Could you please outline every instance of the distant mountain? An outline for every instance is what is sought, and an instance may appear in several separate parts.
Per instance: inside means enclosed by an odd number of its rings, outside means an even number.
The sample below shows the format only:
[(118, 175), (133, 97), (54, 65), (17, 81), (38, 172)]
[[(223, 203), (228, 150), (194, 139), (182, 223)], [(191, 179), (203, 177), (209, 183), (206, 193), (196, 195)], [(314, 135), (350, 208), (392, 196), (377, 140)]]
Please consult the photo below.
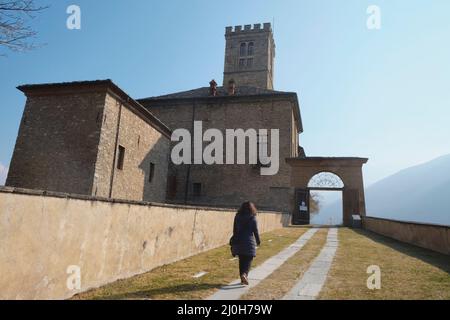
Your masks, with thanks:
[(450, 154), (438, 158), (424, 164), (405, 169), (378, 182), (366, 189), (366, 197), (367, 215), (402, 220), (450, 225)]

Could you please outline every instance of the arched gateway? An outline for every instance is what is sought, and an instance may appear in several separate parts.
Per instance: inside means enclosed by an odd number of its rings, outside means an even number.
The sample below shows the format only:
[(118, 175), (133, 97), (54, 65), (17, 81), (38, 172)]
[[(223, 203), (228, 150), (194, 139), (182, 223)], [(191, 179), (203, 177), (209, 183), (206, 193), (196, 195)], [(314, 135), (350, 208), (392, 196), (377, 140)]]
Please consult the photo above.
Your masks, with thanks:
[(295, 188), (295, 196), (292, 223), (296, 225), (310, 224), (309, 199), (311, 190), (341, 190), (343, 194), (342, 196), (343, 206), (343, 222), (345, 226), (351, 226), (351, 216), (355, 214), (366, 215), (362, 167), (368, 160), (367, 158), (342, 157), (305, 157), (301, 158), (290, 158), (286, 160), (291, 167), (291, 186)]

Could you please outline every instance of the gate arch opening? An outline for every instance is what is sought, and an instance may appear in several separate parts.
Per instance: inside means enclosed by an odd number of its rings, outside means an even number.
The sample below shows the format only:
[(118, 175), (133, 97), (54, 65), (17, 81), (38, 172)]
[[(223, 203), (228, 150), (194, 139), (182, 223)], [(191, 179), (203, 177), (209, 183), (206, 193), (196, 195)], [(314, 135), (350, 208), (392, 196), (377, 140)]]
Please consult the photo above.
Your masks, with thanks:
[(332, 172), (326, 171), (322, 171), (312, 176), (309, 180), (307, 187), (309, 194), (310, 223), (317, 225), (341, 225), (343, 222), (342, 190), (344, 189), (344, 183), (339, 176)]
[(341, 178), (337, 175), (331, 172), (327, 171), (323, 171), (323, 172), (318, 173), (311, 177), (307, 185), (308, 189), (313, 190), (311, 189), (320, 190), (342, 190), (344, 187), (344, 183)]
[(345, 226), (351, 226), (352, 222), (352, 215), (358, 215), (365, 216), (365, 201), (363, 179), (362, 167), (368, 160), (367, 158), (345, 157), (300, 157), (286, 159), (287, 163), (291, 166), (291, 186), (295, 191), (292, 214), (292, 224), (298, 225), (310, 224), (310, 214), (309, 209), (310, 192), (313, 190), (319, 190), (342, 191), (342, 221)]

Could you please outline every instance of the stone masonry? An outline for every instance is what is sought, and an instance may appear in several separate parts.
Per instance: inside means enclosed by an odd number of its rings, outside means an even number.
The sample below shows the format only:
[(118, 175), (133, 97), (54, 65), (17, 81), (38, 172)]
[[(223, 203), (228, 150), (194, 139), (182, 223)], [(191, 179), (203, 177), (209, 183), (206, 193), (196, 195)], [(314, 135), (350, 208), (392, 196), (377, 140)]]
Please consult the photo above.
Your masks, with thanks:
[[(102, 197), (165, 202), (170, 137), (170, 130), (140, 105), (109, 80), (54, 84), (32, 85), (18, 87), (28, 96), (6, 184), (7, 186), (54, 191), (76, 194), (82, 194)], [(124, 147), (123, 169), (118, 169), (118, 146)], [(153, 178), (150, 183), (150, 163), (153, 163)]]
[(273, 89), (274, 66), (275, 50), (275, 44), (270, 23), (264, 23), (261, 28), (261, 24), (250, 25), (232, 27), (227, 27), (225, 36), (226, 40), (225, 57), (223, 85), (226, 86), (232, 78), (238, 86), (253, 86), (268, 89)]
[[(225, 129), (279, 129), (280, 139), (280, 161), (278, 174), (271, 176), (261, 176), (259, 166), (250, 164), (242, 165), (170, 165), (170, 172), (169, 181), (176, 185), (171, 196), (168, 200), (176, 202), (228, 206), (238, 206), (244, 201), (249, 199), (257, 203), (259, 208), (289, 212), (292, 207), (293, 190), (290, 186), (291, 168), (283, 159), (297, 156), (298, 148), (298, 136), (301, 131), (301, 122), (299, 117), (297, 97), (295, 93), (270, 92), (262, 95), (206, 96), (198, 96), (194, 98), (172, 98), (168, 97), (140, 100), (141, 103), (173, 130), (183, 128), (193, 132), (193, 121), (202, 121), (204, 131), (210, 128), (220, 129), (225, 136)], [(194, 194), (194, 184), (201, 184), (201, 194)]]

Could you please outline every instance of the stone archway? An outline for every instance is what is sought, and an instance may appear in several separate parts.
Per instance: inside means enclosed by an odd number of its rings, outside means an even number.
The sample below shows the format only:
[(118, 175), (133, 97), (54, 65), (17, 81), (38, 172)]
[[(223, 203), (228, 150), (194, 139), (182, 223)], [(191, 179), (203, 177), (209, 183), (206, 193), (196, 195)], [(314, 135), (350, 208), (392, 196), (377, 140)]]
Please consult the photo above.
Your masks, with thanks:
[[(302, 206), (303, 202), (309, 205), (309, 194), (312, 189), (329, 190), (342, 190), (343, 212), (343, 223), (346, 227), (351, 225), (351, 216), (357, 214), (364, 216), (366, 215), (362, 167), (368, 160), (367, 158), (333, 157), (306, 157), (302, 158), (289, 158), (285, 161), (291, 166), (291, 185), (295, 190), (293, 213), (293, 224), (309, 224), (309, 209)], [(338, 185), (334, 185), (325, 179), (324, 185), (320, 186), (313, 186), (309, 185), (313, 177), (325, 172), (330, 173), (336, 176), (341, 180), (342, 184)]]
[[(343, 208), (342, 201), (344, 186), (342, 179), (337, 175), (331, 172), (320, 172), (313, 176), (308, 183), (308, 191), (310, 199), (310, 206), (308, 209), (312, 210), (312, 203), (311, 201), (314, 197), (315, 193), (317, 196), (317, 192), (321, 192), (325, 191), (328, 195), (331, 192), (335, 194), (339, 194), (341, 206), (340, 211), (342, 212)], [(312, 212), (310, 212), (309, 217), (310, 223), (314, 220), (312, 217)], [(321, 193), (323, 197), (324, 194), (325, 193)]]

